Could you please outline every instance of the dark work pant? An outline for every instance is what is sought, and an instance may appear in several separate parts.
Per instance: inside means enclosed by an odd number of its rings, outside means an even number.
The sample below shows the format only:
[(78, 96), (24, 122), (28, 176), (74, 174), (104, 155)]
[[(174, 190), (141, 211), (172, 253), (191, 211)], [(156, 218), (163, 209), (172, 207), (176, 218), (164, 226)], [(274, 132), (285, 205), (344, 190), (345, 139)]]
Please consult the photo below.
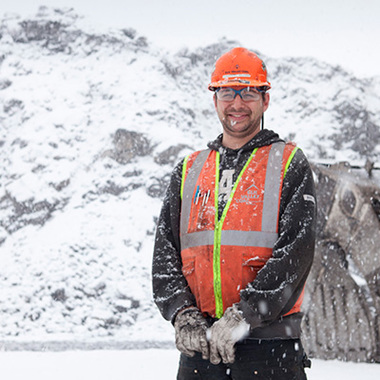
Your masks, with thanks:
[(211, 364), (208, 360), (203, 360), (200, 353), (191, 358), (181, 354), (177, 380), (196, 380), (200, 379), (205, 380), (244, 380), (249, 379), (264, 380), (307, 380), (304, 370), (305, 365), (310, 367), (310, 362), (306, 357), (300, 340), (248, 340), (248, 339), (236, 345), (235, 363), (226, 365), (222, 363), (215, 365)]

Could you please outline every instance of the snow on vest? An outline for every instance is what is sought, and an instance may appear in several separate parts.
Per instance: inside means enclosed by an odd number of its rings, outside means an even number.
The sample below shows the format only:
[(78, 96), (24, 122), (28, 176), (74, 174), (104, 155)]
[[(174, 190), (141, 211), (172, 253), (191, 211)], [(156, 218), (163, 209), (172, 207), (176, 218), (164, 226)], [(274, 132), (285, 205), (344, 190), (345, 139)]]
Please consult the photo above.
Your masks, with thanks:
[[(219, 166), (219, 152), (212, 150), (198, 151), (188, 156), (184, 161), (182, 178), (181, 193), (182, 198), (180, 228), (181, 255), (183, 264), (182, 271), (201, 311), (219, 319), (226, 309), (240, 300), (240, 291), (255, 279), (257, 273), (266, 263), (272, 255), (274, 245), (278, 237), (278, 223), (282, 184), (287, 169), (297, 149), (294, 144), (272, 143), (272, 145), (254, 149), (251, 155), (235, 182), (226, 205), (218, 221)], [(303, 293), (295, 305), (288, 314), (300, 311)]]

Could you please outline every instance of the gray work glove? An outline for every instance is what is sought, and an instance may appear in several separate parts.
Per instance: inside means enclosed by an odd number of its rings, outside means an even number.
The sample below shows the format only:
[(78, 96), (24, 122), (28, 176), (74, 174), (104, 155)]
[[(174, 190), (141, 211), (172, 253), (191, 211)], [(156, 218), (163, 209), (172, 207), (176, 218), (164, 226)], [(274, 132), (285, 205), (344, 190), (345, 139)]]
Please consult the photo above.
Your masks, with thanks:
[(222, 318), (213, 325), (208, 331), (207, 335), (210, 346), (210, 360), (212, 364), (219, 364), (222, 358), (223, 363), (233, 363), (235, 359), (235, 343), (248, 336), (250, 330), (250, 326), (243, 318), (242, 314), (234, 304), (232, 307), (227, 308)]
[(206, 320), (198, 308), (194, 307), (189, 307), (179, 312), (176, 317), (174, 322), (176, 347), (177, 347), (179, 351), (186, 355), (191, 357), (195, 355), (195, 352), (202, 352), (202, 358), (206, 360), (209, 358), (209, 347), (206, 336), (208, 325)]

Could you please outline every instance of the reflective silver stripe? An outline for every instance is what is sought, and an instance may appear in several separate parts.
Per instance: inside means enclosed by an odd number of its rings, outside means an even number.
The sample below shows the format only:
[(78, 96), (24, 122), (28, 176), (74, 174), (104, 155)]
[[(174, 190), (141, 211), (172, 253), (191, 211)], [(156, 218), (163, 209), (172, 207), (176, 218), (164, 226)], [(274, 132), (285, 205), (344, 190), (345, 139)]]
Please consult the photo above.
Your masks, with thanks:
[(229, 230), (223, 230), (221, 238), (221, 245), (228, 245), (239, 246), (273, 248), (276, 241), (277, 241), (278, 235), (277, 233), (257, 231), (251, 231)]
[(193, 196), (198, 178), (211, 150), (209, 149), (200, 152), (195, 159), (192, 165), (187, 174), (183, 190), (183, 196), (181, 208), (180, 233), (181, 235), (181, 247), (182, 245), (182, 241), (187, 232), (190, 216)]
[(214, 243), (214, 230), (210, 230), (206, 231), (201, 231), (192, 233), (188, 233), (181, 236), (181, 249), (185, 249), (200, 246), (209, 245), (213, 245)]
[(264, 195), (262, 218), (262, 231), (271, 232), (277, 232), (277, 222), (280, 194), (281, 179), (282, 161), (285, 143), (279, 142), (272, 145), (269, 154), (265, 180)]
[[(278, 233), (272, 233), (257, 231), (224, 230), (223, 229), (221, 237), (221, 245), (228, 246), (228, 245), (235, 246), (256, 247), (273, 248), (278, 237)], [(181, 237), (181, 248), (184, 249), (214, 244), (214, 230), (209, 230), (207, 231), (203, 231), (186, 234)]]

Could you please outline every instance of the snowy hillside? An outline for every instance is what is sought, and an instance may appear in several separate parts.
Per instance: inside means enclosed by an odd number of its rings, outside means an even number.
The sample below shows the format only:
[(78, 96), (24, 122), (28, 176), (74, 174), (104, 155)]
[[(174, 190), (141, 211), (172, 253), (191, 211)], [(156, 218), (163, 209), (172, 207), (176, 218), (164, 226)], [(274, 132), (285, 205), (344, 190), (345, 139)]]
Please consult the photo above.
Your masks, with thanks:
[[(73, 11), (41, 8), (35, 18), (26, 20), (13, 15), (3, 18), (0, 29), (0, 157), (3, 164), (0, 168), (0, 308), (1, 312), (0, 337), (2, 341), (68, 341), (156, 342), (172, 340), (172, 327), (162, 320), (152, 301), (150, 271), (155, 224), (164, 191), (174, 164), (191, 150), (202, 148), (221, 131), (207, 86), (215, 58), (239, 42), (225, 40), (193, 50), (183, 50), (173, 55), (152, 46), (147, 39), (131, 29), (96, 31)], [(296, 141), (311, 160), (364, 162), (368, 159), (378, 162), (380, 155), (380, 98), (380, 78), (357, 79), (343, 70), (310, 58), (298, 59), (291, 58), (275, 59), (263, 55), (269, 70), (272, 102), (266, 116), (266, 127), (278, 131), (282, 137)]]

